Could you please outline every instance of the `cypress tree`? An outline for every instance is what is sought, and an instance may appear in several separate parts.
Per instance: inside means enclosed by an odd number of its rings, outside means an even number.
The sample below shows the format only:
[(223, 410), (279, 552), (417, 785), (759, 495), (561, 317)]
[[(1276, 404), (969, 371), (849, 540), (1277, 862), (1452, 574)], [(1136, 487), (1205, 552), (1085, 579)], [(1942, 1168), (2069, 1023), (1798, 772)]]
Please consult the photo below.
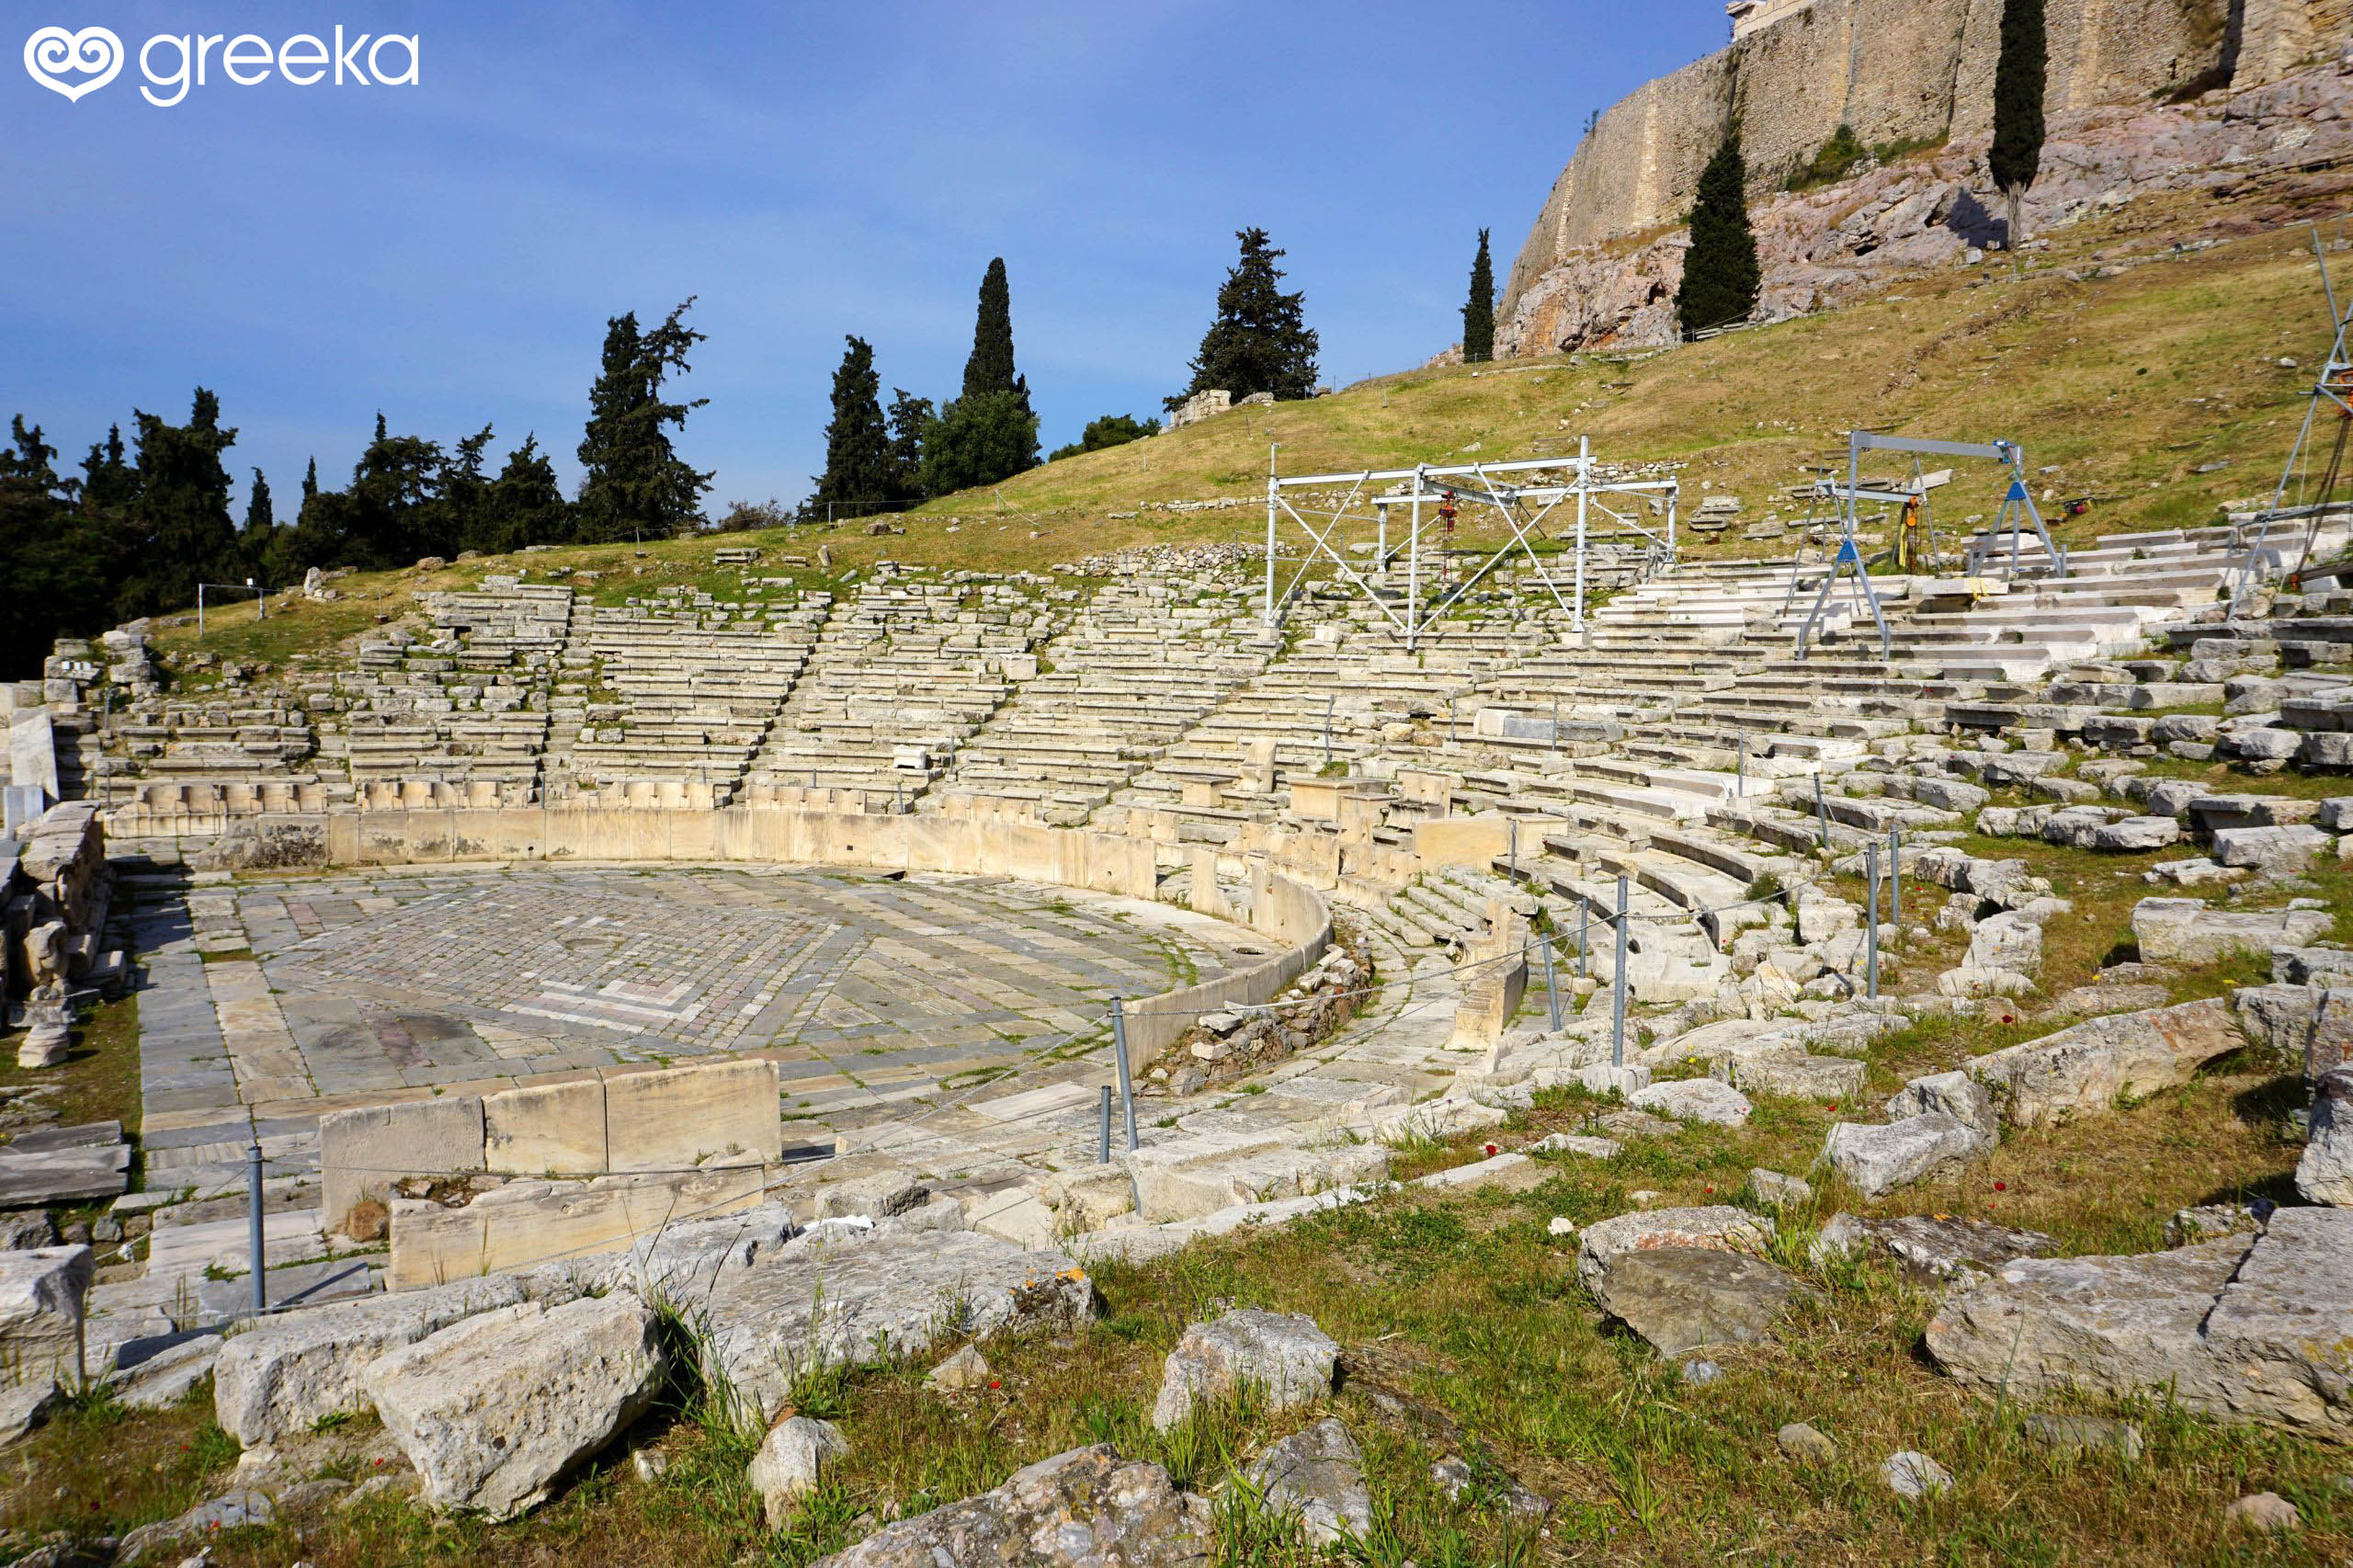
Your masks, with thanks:
[(1493, 359), (1495, 324), (1495, 292), (1488, 229), (1478, 230), (1478, 244), (1472, 268), (1468, 301), (1463, 308), (1463, 357), (1466, 363), (1483, 363)]
[(846, 337), (846, 351), (832, 382), (832, 418), (826, 428), (825, 472), (812, 479), (815, 488), (801, 508), (804, 517), (825, 517), (830, 504), (835, 517), (853, 516), (878, 509), (896, 494), (898, 475), (890, 436), (880, 403), (879, 385), (870, 344), (854, 335)]
[(309, 460), (302, 485), (301, 506), (298, 509), (298, 519), (302, 508), (306, 508), (318, 494), (319, 490), (315, 455)]
[(1275, 263), (1287, 253), (1269, 244), (1266, 230), (1254, 228), (1237, 232), (1241, 256), (1217, 293), (1216, 315), (1190, 365), (1190, 381), (1184, 391), (1164, 401), (1172, 411), (1199, 391), (1226, 389), (1236, 400), (1264, 392), (1282, 400), (1313, 396), (1317, 376), (1318, 335), (1303, 323), (1303, 291), (1282, 292), (1279, 285), (1285, 274)]
[(2043, 0), (2006, 0), (2000, 29), (2000, 47), (1995, 80), (1994, 134), (1988, 159), (1989, 175), (2006, 198), (2007, 209), (2006, 244), (2014, 255), (2024, 242), (2023, 200), (2037, 177), (2045, 132), (2043, 107), (2047, 73), (2047, 45)]
[(1016, 369), (1010, 314), (1009, 287), (1003, 257), (991, 261), (980, 287), (973, 348), (965, 368), (961, 394), (926, 421), (924, 428), (939, 428), (957, 455), (925, 472), (924, 487), (931, 494), (996, 482), (1037, 465), (1036, 421), (1025, 379)]
[(1746, 209), (1745, 176), (1739, 122), (1735, 119), (1701, 175), (1689, 223), (1689, 244), (1677, 301), (1678, 323), (1687, 337), (1707, 329), (1744, 320), (1754, 311), (1761, 287), (1761, 269)]
[(265, 474), (256, 467), (253, 471), (254, 480), (244, 526), (244, 532), (253, 539), (263, 539), (277, 526), (271, 494)]
[(962, 396), (995, 392), (1018, 392), (1027, 403), (1026, 384), (1016, 369), (1006, 267), (1002, 256), (991, 260), (979, 289), (974, 343), (963, 374)]

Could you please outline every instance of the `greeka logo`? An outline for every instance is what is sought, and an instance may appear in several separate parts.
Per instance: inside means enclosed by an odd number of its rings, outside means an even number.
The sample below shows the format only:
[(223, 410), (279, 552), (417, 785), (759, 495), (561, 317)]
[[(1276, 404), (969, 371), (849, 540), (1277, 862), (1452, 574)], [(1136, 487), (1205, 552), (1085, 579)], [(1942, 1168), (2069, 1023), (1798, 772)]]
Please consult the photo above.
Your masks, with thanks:
[[(210, 85), (216, 74), (239, 86), (258, 86), (275, 74), (300, 87), (332, 80), (333, 85), (418, 85), (420, 53), (418, 34), (350, 35), (338, 24), (331, 42), (315, 34), (297, 34), (274, 46), (260, 35), (157, 35), (147, 40), (137, 55), (142, 97), (155, 107), (169, 108), (183, 102), (192, 88)], [(25, 68), (36, 83), (74, 102), (112, 82), (123, 67), (126, 50), (119, 35), (101, 26), (74, 30), (50, 25), (32, 32), (24, 48)]]

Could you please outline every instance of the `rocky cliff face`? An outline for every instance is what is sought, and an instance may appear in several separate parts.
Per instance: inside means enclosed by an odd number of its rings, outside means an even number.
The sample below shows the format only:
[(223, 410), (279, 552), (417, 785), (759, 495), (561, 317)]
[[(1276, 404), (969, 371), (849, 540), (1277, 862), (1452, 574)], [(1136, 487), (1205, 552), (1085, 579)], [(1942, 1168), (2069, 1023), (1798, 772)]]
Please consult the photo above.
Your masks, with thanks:
[[(1817, 0), (1816, 4), (1639, 91), (1604, 114), (1557, 182), (1509, 277), (1499, 317), (1497, 353), (1540, 353), (1606, 343), (1668, 342), (1683, 243), (1680, 225), (1701, 168), (1734, 115), (1742, 122), (1771, 312), (1817, 308), (1899, 267), (1944, 264), (2000, 235), (1994, 194), (1983, 176), (2002, 0)], [(2313, 62), (2334, 59), (2353, 33), (2353, 0), (2051, 0), (2050, 139), (2029, 222), (2043, 224), (2156, 186), (2231, 174), (2248, 161), (2297, 165), (2342, 155), (2343, 119), (2322, 117), (2345, 100), (2347, 80)], [(1866, 144), (1937, 148), (1809, 196), (1774, 194), (1844, 123)], [(2284, 99), (2266, 88), (2299, 83)]]

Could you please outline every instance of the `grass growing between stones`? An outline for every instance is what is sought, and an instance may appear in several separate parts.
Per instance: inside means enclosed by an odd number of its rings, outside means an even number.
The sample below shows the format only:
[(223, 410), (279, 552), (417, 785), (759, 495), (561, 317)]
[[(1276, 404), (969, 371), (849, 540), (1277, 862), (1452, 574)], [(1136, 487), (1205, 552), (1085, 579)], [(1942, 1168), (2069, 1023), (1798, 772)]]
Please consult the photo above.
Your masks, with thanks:
[(29, 1070), (17, 1066), (15, 1046), (23, 1036), (13, 1034), (0, 1050), (0, 1087), (37, 1085), (54, 1085), (59, 1091), (40, 1102), (57, 1108), (61, 1124), (73, 1125), (106, 1119), (119, 1119), (128, 1136), (137, 1136), (142, 1102), (137, 994), (133, 993), (115, 1001), (106, 1001), (85, 1012), (75, 1026), (72, 1049), (63, 1067)]
[[(2066, 1252), (2151, 1249), (2177, 1207), (2279, 1187), (2296, 1154), (2276, 1080), (2232, 1062), (2225, 1070), (2107, 1116), (2013, 1136), (1968, 1178), (1865, 1203), (1824, 1182), (1813, 1209), (1781, 1213), (1779, 1256), (1819, 1291), (1773, 1346), (1721, 1356), (1722, 1380), (1689, 1387), (1643, 1345), (1609, 1327), (1574, 1277), (1574, 1240), (1547, 1233), (1555, 1214), (1584, 1225), (1630, 1209), (1637, 1187), (1674, 1203), (1743, 1202), (1752, 1165), (1804, 1173), (1838, 1108), (1763, 1098), (1750, 1125), (1631, 1140), (1615, 1162), (1545, 1155), (1543, 1182), (1526, 1192), (1408, 1193), (1204, 1245), (1149, 1265), (1099, 1267), (1105, 1317), (1084, 1333), (988, 1341), (992, 1385), (949, 1397), (923, 1386), (933, 1355), (802, 1381), (796, 1408), (841, 1422), (852, 1454), (780, 1532), (769, 1533), (744, 1473), (758, 1436), (689, 1381), (540, 1511), (509, 1526), (435, 1520), (408, 1502), (383, 1498), (214, 1542), (215, 1562), (276, 1568), (299, 1557), (327, 1568), (415, 1563), (804, 1564), (898, 1517), (989, 1489), (1023, 1464), (1094, 1441), (1165, 1465), (1185, 1483), (1218, 1495), (1218, 1562), (1283, 1567), (1317, 1561), (1281, 1522), (1222, 1483), (1251, 1457), (1321, 1413), (1229, 1405), (1161, 1434), (1148, 1421), (1164, 1357), (1188, 1324), (1240, 1303), (1307, 1312), (1348, 1349), (1336, 1408), (1364, 1447), (1379, 1523), (1339, 1560), (1363, 1564), (1756, 1562), (2064, 1563), (2336, 1562), (2353, 1548), (2353, 1495), (2337, 1487), (2353, 1462), (2342, 1449), (2275, 1433), (2220, 1427), (2152, 1402), (2069, 1406), (2139, 1421), (2148, 1446), (2140, 1460), (2046, 1456), (2023, 1440), (2019, 1410), (1977, 1400), (1933, 1371), (1920, 1345), (1933, 1294), (1877, 1263), (1812, 1264), (1804, 1244), (1832, 1209), (1974, 1215), (2052, 1232)], [(154, 1415), (85, 1403), (52, 1419), (0, 1470), (0, 1519), (26, 1544), (50, 1529), (114, 1529), (181, 1510), (229, 1485), (231, 1453), (200, 1402)], [(1432, 1166), (1590, 1124), (1610, 1106), (1581, 1092), (1551, 1091), (1506, 1128), (1425, 1150)], [(1886, 1037), (1873, 1059), (1885, 1076), (1952, 1062), (2018, 1033), (1977, 1020), (1945, 1020)], [(1555, 1500), (1545, 1533), (1509, 1522), (1492, 1498), (1449, 1503), (1430, 1480), (1430, 1464), (1456, 1453)], [(1958, 1478), (1953, 1494), (1921, 1505), (1900, 1503), (1875, 1476), (1881, 1460), (1905, 1447), (1931, 1453)], [(2305, 1512), (2300, 1537), (2264, 1543), (2225, 1530), (2222, 1508), (2258, 1489), (2286, 1494)], [(1817, 1470), (1781, 1458), (1772, 1434), (1803, 1419), (1838, 1443), (1838, 1460)], [(657, 1447), (667, 1469), (642, 1481), (627, 1454)]]

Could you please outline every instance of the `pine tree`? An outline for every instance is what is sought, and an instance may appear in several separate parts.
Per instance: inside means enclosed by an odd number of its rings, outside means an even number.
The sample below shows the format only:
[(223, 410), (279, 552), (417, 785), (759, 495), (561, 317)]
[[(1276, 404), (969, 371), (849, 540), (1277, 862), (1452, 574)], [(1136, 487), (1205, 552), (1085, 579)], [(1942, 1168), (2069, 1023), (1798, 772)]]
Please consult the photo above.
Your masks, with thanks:
[(1190, 381), (1184, 391), (1164, 401), (1172, 411), (1199, 392), (1222, 388), (1237, 400), (1264, 392), (1282, 400), (1313, 396), (1317, 378), (1318, 335), (1303, 324), (1303, 291), (1282, 292), (1279, 286), (1285, 273), (1274, 264), (1287, 253), (1270, 245), (1265, 230), (1252, 228), (1237, 232), (1241, 256), (1218, 291), (1215, 317), (1190, 365)]
[(1478, 230), (1478, 244), (1472, 268), (1468, 301), (1463, 308), (1463, 357), (1465, 363), (1483, 363), (1493, 359), (1495, 324), (1495, 291), (1488, 229)]
[(1002, 390), (972, 394), (948, 403), (926, 428), (922, 444), (925, 494), (935, 497), (990, 483), (1038, 465), (1038, 419), (1017, 393)]
[(832, 385), (832, 418), (826, 428), (825, 472), (813, 478), (813, 491), (801, 508), (806, 517), (853, 517), (879, 510), (899, 493), (899, 475), (890, 434), (881, 410), (871, 345), (851, 335)]
[(221, 427), (219, 400), (210, 390), (197, 388), (188, 425), (173, 426), (155, 415), (137, 411), (139, 493), (131, 513), (141, 540), (139, 565), (123, 590), (123, 611), (135, 615), (193, 607), (199, 582), (222, 581), (242, 566), (229, 503), (230, 481), (220, 455), (235, 442), (236, 429)]
[(83, 462), (84, 476), (78, 497), (85, 509), (101, 512), (125, 508), (135, 499), (139, 486), (138, 472), (129, 461), (119, 426), (113, 425), (105, 444), (93, 443)]
[[(40, 426), (28, 427), (19, 415), (10, 423), (14, 449), (0, 444), (0, 583), (7, 584), (9, 614), (0, 615), (0, 678), (38, 677), (54, 638), (66, 634), (90, 635), (123, 618), (118, 609), (118, 590), (140, 554), (128, 522), (118, 509), (96, 511), (88, 505), (86, 483), (62, 478), (53, 468), (57, 451), (46, 444)], [(114, 455), (119, 466), (123, 454), (118, 432)], [(101, 449), (92, 449), (103, 467)]]
[(578, 501), (580, 538), (590, 542), (677, 535), (701, 522), (701, 497), (710, 485), (712, 473), (694, 470), (676, 456), (668, 426), (682, 428), (690, 411), (707, 405), (708, 398), (681, 403), (663, 400), (660, 391), (668, 376), (689, 372), (688, 354), (705, 336), (683, 325), (683, 316), (695, 301), (691, 296), (652, 330), (642, 331), (633, 312), (609, 319), (599, 376), (591, 390), (591, 415), (577, 452), (585, 472)]
[(922, 446), (925, 430), (936, 415), (931, 401), (893, 387), (894, 397), (888, 410), (891, 465), (894, 498), (904, 503), (923, 500)]
[(1754, 310), (1761, 289), (1761, 269), (1746, 209), (1745, 176), (1739, 121), (1733, 121), (1721, 146), (1702, 171), (1689, 223), (1689, 244), (1676, 306), (1681, 329), (1687, 337), (1707, 329), (1745, 320)]
[(535, 435), (511, 451), (500, 474), (487, 484), (464, 547), (490, 553), (505, 553), (530, 544), (568, 542), (574, 536), (572, 507), (564, 498), (550, 458), (537, 447)]
[(2015, 255), (2024, 243), (2023, 198), (2037, 177), (2045, 132), (2043, 107), (2047, 73), (2047, 45), (2043, 0), (2006, 0), (2000, 28), (2000, 47), (1995, 79), (1994, 135), (1988, 160), (1989, 174), (2006, 199), (2007, 212), (2006, 244)]

